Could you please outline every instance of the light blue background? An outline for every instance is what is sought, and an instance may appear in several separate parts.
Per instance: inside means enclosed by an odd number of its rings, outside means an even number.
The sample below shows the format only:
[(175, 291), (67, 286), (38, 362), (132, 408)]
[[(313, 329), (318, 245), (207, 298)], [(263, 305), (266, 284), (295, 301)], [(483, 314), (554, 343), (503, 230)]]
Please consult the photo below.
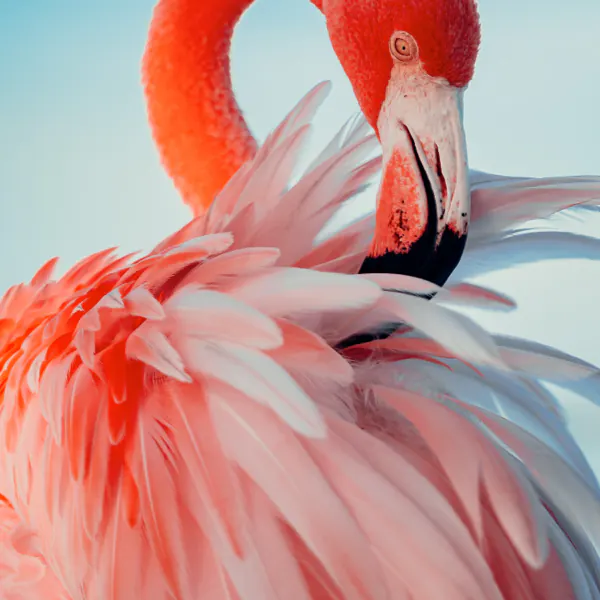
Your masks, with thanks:
[[(159, 166), (146, 123), (138, 71), (153, 0), (0, 0), (0, 257), (0, 290), (29, 277), (49, 256), (62, 255), (64, 268), (85, 254), (118, 244), (125, 250), (146, 249), (186, 221), (188, 214)], [(471, 164), (476, 168), (507, 174), (544, 175), (600, 173), (600, 45), (599, 41), (600, 3), (595, 0), (481, 0), (484, 41), (475, 78), (466, 97), (466, 123)], [(357, 107), (349, 87), (329, 45), (321, 16), (306, 0), (258, 0), (243, 20), (234, 41), (233, 59), (234, 81), (240, 102), (256, 135), (262, 139), (296, 101), (318, 80), (333, 79), (334, 91), (317, 122), (314, 144), (322, 145)], [(582, 262), (564, 261), (506, 272), (489, 279), (491, 284), (515, 296), (521, 305), (516, 315), (476, 315), (490, 328), (528, 336), (600, 364), (599, 334), (600, 266)], [(574, 431), (600, 472), (600, 410), (573, 398), (567, 398)], [(581, 223), (565, 219), (568, 228), (593, 234), (600, 230), (600, 218)]]

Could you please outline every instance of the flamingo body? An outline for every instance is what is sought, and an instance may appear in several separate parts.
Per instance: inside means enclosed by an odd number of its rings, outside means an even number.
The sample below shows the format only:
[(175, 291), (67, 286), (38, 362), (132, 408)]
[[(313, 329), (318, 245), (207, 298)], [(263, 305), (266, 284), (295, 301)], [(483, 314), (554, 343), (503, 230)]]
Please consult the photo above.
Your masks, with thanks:
[[(353, 275), (368, 246), (372, 220), (359, 220), (319, 243), (313, 241), (339, 206), (365, 185), (379, 161), (362, 162), (374, 143), (360, 122), (341, 134), (310, 171), (291, 187), (288, 182), (309, 121), (325, 90), (320, 86), (307, 96), (222, 192), (211, 209), (137, 261), (105, 251), (83, 261), (55, 283), (50, 280), (52, 260), (28, 283), (9, 290), (1, 305), (4, 341), (0, 441), (3, 459), (0, 487), (4, 496), (0, 562), (4, 597), (31, 600), (40, 589), (46, 598), (180, 599), (213, 598), (495, 598), (567, 599), (597, 596), (595, 536), (580, 519), (598, 509), (599, 491), (552, 398), (535, 383), (535, 374), (576, 380), (595, 373), (594, 367), (523, 341), (491, 337), (467, 319), (441, 305), (441, 299), (507, 307), (509, 298), (459, 281), (432, 302), (415, 296), (436, 286), (407, 276)], [(505, 193), (519, 189), (520, 216), (486, 205), (487, 195), (502, 193), (496, 181), (489, 189), (480, 175), (474, 199), (482, 225), (506, 232), (520, 218), (562, 208), (547, 181), (506, 182)], [(334, 351), (338, 341), (398, 318), (405, 325), (391, 338)], [(586, 203), (597, 193), (599, 182), (572, 181), (566, 204)], [(292, 218), (297, 236), (286, 235), (280, 223)], [(260, 205), (252, 202), (257, 189), (268, 191)], [(491, 392), (501, 398), (495, 405), (484, 400)]]

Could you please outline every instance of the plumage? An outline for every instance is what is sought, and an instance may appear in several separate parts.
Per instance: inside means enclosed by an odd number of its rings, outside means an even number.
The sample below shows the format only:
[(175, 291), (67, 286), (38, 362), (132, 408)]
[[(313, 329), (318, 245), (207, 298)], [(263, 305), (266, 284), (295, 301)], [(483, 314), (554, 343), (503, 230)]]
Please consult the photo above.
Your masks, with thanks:
[[(225, 191), (208, 215), (196, 219), (149, 255), (124, 263), (106, 251), (52, 283), (44, 271), (25, 286), (4, 296), (2, 317), (13, 322), (2, 356), (5, 372), (0, 426), (3, 460), (0, 488), (7, 498), (4, 525), (12, 521), (34, 530), (40, 550), (33, 564), (48, 598), (60, 584), (65, 598), (185, 598), (208, 597), (381, 598), (438, 597), (509, 598), (516, 588), (523, 598), (565, 598), (549, 588), (541, 597), (532, 579), (549, 554), (569, 571), (577, 560), (580, 583), (572, 579), (572, 598), (600, 597), (595, 535), (578, 517), (600, 508), (598, 487), (553, 401), (536, 397), (527, 382), (550, 376), (576, 380), (598, 374), (593, 366), (535, 343), (490, 335), (442, 304), (507, 305), (505, 297), (461, 281), (431, 301), (413, 295), (433, 290), (431, 285), (408, 277), (335, 273), (295, 267), (284, 247), (238, 247), (236, 215), (247, 207), (237, 204), (228, 217), (233, 226), (206, 230), (207, 222), (229, 198)], [(291, 169), (287, 166), (288, 183), (269, 187), (271, 206), (288, 205), (304, 252), (296, 261), (310, 267), (325, 258), (304, 235), (327, 226), (331, 196), (316, 190), (310, 197), (288, 190)], [(406, 325), (390, 338), (347, 348), (342, 356), (331, 347), (340, 336), (389, 320), (390, 314)], [(365, 254), (369, 237), (351, 224), (317, 245)], [(346, 187), (355, 171), (334, 154), (332, 177)], [(2, 581), (14, 598), (31, 598), (30, 589), (4, 575)], [(29, 570), (5, 537), (3, 561)], [(284, 134), (261, 159), (266, 165), (281, 145), (296, 155)], [(504, 577), (489, 560), (499, 552), (513, 576)], [(269, 215), (264, 213), (255, 230), (268, 240)], [(265, 172), (250, 165), (245, 172), (247, 185)], [(21, 318), (29, 307), (17, 298), (28, 297), (36, 320)], [(503, 228), (515, 222), (502, 214)], [(46, 294), (46, 303), (38, 305), (34, 298)], [(393, 361), (377, 359), (392, 351)], [(286, 121), (290, 137), (298, 131)], [(14, 344), (26, 334), (27, 345)]]

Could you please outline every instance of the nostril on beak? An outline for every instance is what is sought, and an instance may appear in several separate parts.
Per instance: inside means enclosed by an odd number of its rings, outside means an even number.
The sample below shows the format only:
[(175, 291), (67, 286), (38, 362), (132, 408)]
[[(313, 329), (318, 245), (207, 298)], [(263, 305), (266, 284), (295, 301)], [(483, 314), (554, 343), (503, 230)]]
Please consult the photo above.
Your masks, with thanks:
[(435, 165), (436, 173), (439, 179), (442, 197), (445, 198), (447, 197), (447, 191), (448, 193), (447, 184), (443, 172), (441, 162), (440, 154), (438, 145), (436, 143), (435, 148)]

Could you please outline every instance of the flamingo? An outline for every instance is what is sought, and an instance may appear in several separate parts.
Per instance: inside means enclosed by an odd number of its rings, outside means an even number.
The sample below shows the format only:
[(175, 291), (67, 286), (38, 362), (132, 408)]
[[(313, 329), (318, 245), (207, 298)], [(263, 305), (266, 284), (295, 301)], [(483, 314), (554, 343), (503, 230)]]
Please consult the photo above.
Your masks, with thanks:
[[(557, 252), (592, 256), (597, 247), (586, 237), (520, 230), (522, 223), (566, 208), (593, 209), (600, 190), (599, 178), (510, 179), (468, 171), (462, 121), (462, 93), (473, 73), (480, 33), (473, 0), (351, 3), (343, 0), (313, 2), (324, 12), (332, 43), (352, 83), (365, 117), (350, 122), (297, 181), (293, 172), (313, 115), (328, 90), (322, 83), (311, 91), (258, 149), (232, 95), (227, 54), (234, 24), (252, 0), (221, 0), (213, 5), (190, 0), (160, 0), (155, 11), (143, 68), (150, 120), (164, 164), (196, 217), (143, 257), (117, 256), (112, 248), (86, 258), (54, 281), (52, 258), (28, 282), (9, 289), (0, 303), (0, 598), (194, 600), (198, 598), (576, 600), (600, 597), (600, 490), (591, 469), (568, 430), (558, 402), (539, 382), (550, 379), (595, 398), (597, 368), (542, 344), (490, 334), (451, 307), (457, 303), (505, 309), (514, 305), (505, 295), (469, 283), (466, 277), (509, 258), (521, 260), (552, 240)], [(384, 163), (376, 213), (326, 235), (321, 233), (340, 206), (363, 189)], [(384, 160), (368, 158), (380, 142)]]

